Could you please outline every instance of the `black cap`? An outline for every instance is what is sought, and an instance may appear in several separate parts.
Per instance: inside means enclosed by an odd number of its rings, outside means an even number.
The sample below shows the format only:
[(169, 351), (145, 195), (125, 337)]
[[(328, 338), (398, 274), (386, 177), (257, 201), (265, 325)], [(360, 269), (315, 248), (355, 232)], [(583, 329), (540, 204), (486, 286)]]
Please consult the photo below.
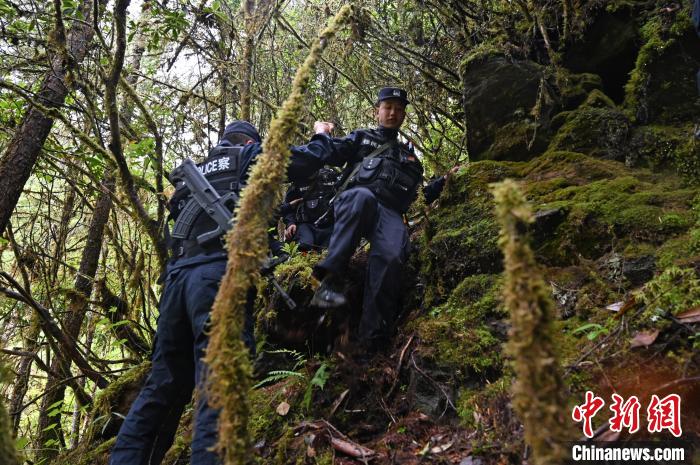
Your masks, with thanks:
[(403, 103), (407, 105), (410, 103), (407, 97), (407, 92), (403, 89), (396, 87), (385, 87), (379, 90), (377, 100), (377, 104), (382, 101), (394, 98), (403, 101)]
[(238, 120), (233, 122), (226, 126), (222, 137), (224, 137), (228, 134), (234, 133), (238, 133), (243, 134), (249, 137), (256, 142), (261, 142), (261, 138), (256, 128), (250, 123), (246, 121), (242, 120)]

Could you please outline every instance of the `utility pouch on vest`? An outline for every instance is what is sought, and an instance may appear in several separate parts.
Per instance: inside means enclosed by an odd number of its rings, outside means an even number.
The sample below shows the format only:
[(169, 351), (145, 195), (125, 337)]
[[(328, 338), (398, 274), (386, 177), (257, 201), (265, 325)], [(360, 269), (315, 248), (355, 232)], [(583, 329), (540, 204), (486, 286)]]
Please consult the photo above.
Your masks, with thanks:
[(381, 171), (380, 167), (382, 163), (383, 159), (376, 157), (371, 158), (366, 158), (362, 160), (362, 165), (357, 174), (356, 181), (361, 184), (365, 184), (370, 183), (375, 180)]

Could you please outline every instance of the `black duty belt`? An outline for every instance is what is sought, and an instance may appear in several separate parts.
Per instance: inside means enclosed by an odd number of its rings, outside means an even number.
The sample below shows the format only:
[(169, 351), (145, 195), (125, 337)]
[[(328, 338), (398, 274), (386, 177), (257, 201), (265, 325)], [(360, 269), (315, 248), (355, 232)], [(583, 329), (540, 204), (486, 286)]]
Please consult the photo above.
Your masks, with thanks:
[(226, 252), (222, 241), (223, 237), (219, 240), (215, 240), (205, 244), (198, 244), (196, 240), (183, 240), (179, 256), (182, 257), (188, 258), (199, 255), (209, 255), (217, 253)]

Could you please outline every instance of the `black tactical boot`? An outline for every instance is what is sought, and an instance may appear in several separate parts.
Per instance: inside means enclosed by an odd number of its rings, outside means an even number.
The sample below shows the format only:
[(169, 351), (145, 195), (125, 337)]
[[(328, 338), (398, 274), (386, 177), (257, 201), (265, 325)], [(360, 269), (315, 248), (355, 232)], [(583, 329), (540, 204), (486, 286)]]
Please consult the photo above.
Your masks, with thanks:
[(328, 274), (321, 282), (314, 295), (310, 303), (311, 305), (320, 308), (334, 308), (342, 306), (347, 303), (347, 299), (343, 291), (344, 286), (342, 280), (337, 276), (333, 274)]

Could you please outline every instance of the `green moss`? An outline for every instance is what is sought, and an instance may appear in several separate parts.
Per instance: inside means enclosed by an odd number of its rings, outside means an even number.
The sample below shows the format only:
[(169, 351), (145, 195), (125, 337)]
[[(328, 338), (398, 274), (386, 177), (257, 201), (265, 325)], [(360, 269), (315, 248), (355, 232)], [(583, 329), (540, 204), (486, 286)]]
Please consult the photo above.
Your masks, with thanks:
[(663, 316), (667, 314), (674, 315), (700, 305), (700, 280), (693, 268), (682, 268), (671, 266), (658, 276), (647, 283), (644, 287), (635, 297), (646, 305), (644, 311), (633, 324), (640, 327), (665, 327), (670, 326), (671, 322)]
[(641, 242), (635, 242), (627, 245), (624, 249), (622, 253), (625, 258), (633, 258), (641, 256), (650, 255), (654, 255), (658, 248), (651, 243)]
[[(624, 161), (626, 153), (626, 142), (631, 123), (624, 114), (614, 108), (603, 104), (607, 98), (597, 90), (587, 101), (576, 110), (569, 113), (564, 123), (559, 129), (549, 144), (548, 151), (569, 151), (578, 152), (597, 157)], [(594, 106), (586, 105), (588, 103)]]
[(502, 57), (509, 58), (511, 55), (504, 46), (496, 41), (488, 41), (481, 43), (475, 47), (472, 48), (470, 52), (462, 61), (460, 65), (460, 72), (463, 76), (468, 71), (469, 67), (483, 62), (492, 57)]
[(502, 319), (505, 315), (500, 296), (500, 281), (496, 275), (482, 275), (467, 276), (454, 290), (445, 304), (434, 308), (429, 314), (411, 323), (409, 328), (417, 331), (421, 339), (423, 356), (432, 359), (438, 367), (449, 369), (460, 378), (465, 378), (470, 374), (481, 374), (499, 371), (502, 363), (500, 345), (501, 341), (490, 323)]
[(429, 306), (444, 300), (452, 289), (456, 287), (466, 276), (473, 274), (500, 272), (501, 268), (501, 255), (496, 243), (497, 229), (493, 219), (492, 206), (492, 197), (488, 190), (488, 184), (506, 177), (515, 175), (519, 163), (486, 161), (470, 163), (469, 169), (455, 177), (442, 194), (439, 208), (431, 212), (420, 240), (420, 272), (426, 281), (425, 302)]
[(253, 413), (250, 420), (250, 427), (251, 437), (257, 442), (264, 439), (267, 443), (281, 434), (285, 423), (285, 418), (276, 413), (276, 407), (285, 399), (283, 390), (277, 385), (272, 387), (254, 390), (250, 392), (249, 399)]
[(588, 95), (585, 100), (582, 104), (582, 106), (590, 108), (615, 108), (616, 106), (614, 102), (606, 95), (601, 91), (597, 89), (593, 89)]
[(674, 169), (689, 183), (696, 184), (700, 178), (700, 145), (695, 142), (692, 135), (693, 130), (692, 125), (686, 124), (680, 127), (657, 125), (643, 126), (635, 129), (630, 140), (630, 150), (635, 156), (634, 162), (648, 166), (655, 170), (670, 168)]
[(655, 14), (641, 28), (642, 39), (644, 43), (639, 51), (635, 66), (625, 87), (625, 106), (629, 114), (639, 122), (656, 121), (681, 121), (690, 119), (700, 111), (700, 105), (697, 100), (688, 97), (695, 94), (693, 79), (682, 79), (678, 76), (692, 76), (696, 70), (695, 63), (700, 57), (689, 13), (690, 3), (668, 19), (669, 15)]
[[(540, 239), (537, 245), (538, 257), (551, 266), (564, 266), (579, 263), (580, 258), (596, 259), (609, 252), (614, 243), (618, 251), (642, 242), (655, 249), (666, 242), (689, 232), (693, 227), (696, 217), (691, 208), (697, 189), (686, 185), (678, 177), (667, 174), (657, 174), (645, 169), (630, 169), (615, 161), (598, 159), (577, 152), (546, 152), (525, 164), (513, 165), (518, 176), (522, 177), (527, 194), (539, 210), (560, 209), (567, 215), (560, 224)], [(674, 252), (670, 242), (660, 252)]]
[[(96, 438), (98, 433), (109, 419), (110, 415), (116, 404), (120, 402), (120, 398), (124, 395), (125, 391), (138, 389), (149, 372), (151, 367), (151, 361), (146, 361), (134, 367), (127, 371), (109, 385), (96, 396), (91, 413), (91, 420), (83, 442), (88, 443), (92, 443)], [(120, 414), (126, 414), (126, 412), (120, 412)]]
[(275, 270), (275, 276), (280, 283), (290, 284), (294, 281), (304, 284), (311, 282), (311, 277), (314, 265), (322, 258), (321, 254), (311, 252), (309, 253), (299, 253), (280, 265)]
[(539, 128), (539, 124), (529, 119), (525, 120), (509, 123), (501, 127), (496, 130), (493, 143), (486, 152), (481, 155), (481, 158), (485, 160), (499, 160), (522, 161), (528, 160), (540, 153), (546, 148), (547, 142), (544, 137), (544, 130)]
[(107, 465), (110, 451), (116, 440), (115, 437), (94, 447), (88, 446), (84, 441), (78, 448), (58, 457), (51, 462), (52, 465)]
[[(297, 253), (288, 260), (277, 267), (274, 272), (275, 278), (278, 282), (295, 300), (301, 296), (310, 296), (315, 288), (314, 279), (312, 275), (313, 267), (323, 256), (322, 254), (312, 252), (308, 253)], [(256, 286), (264, 291), (258, 293), (256, 307), (260, 310), (257, 315), (257, 322), (264, 326), (276, 320), (279, 308), (287, 309), (284, 303), (280, 302), (278, 294), (266, 278), (261, 278)], [(297, 304), (302, 305), (301, 299)]]
[(564, 68), (560, 67), (556, 69), (556, 80), (560, 87), (563, 108), (568, 110), (579, 106), (593, 90), (602, 89), (602, 80), (600, 76), (596, 74), (588, 73), (575, 74), (570, 72)]
[[(467, 388), (464, 387), (459, 390), (456, 403), (457, 413), (461, 423), (465, 428), (485, 430), (497, 425), (484, 424), (484, 421), (488, 421), (488, 410), (494, 402), (504, 398), (509, 398), (510, 394), (509, 390), (512, 383), (512, 377), (509, 375), (504, 375), (494, 382), (486, 384), (483, 388), (479, 389)], [(502, 427), (506, 425), (499, 425)]]
[(568, 151), (548, 151), (544, 154), (532, 160), (518, 169), (517, 174), (527, 178), (528, 184), (533, 181), (540, 181), (555, 178), (562, 178), (572, 185), (584, 184), (594, 180), (616, 177), (626, 172), (625, 167), (616, 162), (609, 160), (603, 160), (580, 153)]
[(693, 228), (694, 235), (686, 234), (670, 239), (663, 244), (656, 250), (656, 254), (658, 262), (658, 266), (663, 269), (678, 264), (693, 255), (698, 255), (695, 250), (698, 243), (697, 230)]

